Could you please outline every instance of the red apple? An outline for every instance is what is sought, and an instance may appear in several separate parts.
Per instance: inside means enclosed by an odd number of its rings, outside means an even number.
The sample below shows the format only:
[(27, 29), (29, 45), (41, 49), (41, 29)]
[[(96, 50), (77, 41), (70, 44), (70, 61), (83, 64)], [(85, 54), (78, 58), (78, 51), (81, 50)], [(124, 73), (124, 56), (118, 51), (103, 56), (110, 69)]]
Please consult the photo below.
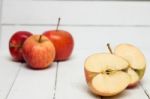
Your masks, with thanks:
[(37, 69), (43, 69), (49, 67), (50, 63), (51, 65), (55, 57), (55, 48), (52, 42), (46, 37), (42, 35), (32, 35), (34, 36), (30, 36), (24, 43), (23, 48), (23, 54), (24, 58), (28, 65), (29, 66), (32, 68)]
[(48, 31), (44, 32), (44, 35), (48, 37), (53, 43), (55, 47), (56, 51), (55, 61), (61, 61), (65, 60), (69, 58), (72, 52), (74, 45), (74, 41), (72, 36), (69, 32), (62, 30), (50, 30), (52, 31)]
[(11, 55), (14, 59), (16, 61), (24, 61), (22, 54), (22, 47), (24, 42), (28, 37), (32, 35), (32, 33), (25, 31), (17, 31), (19, 32), (15, 32), (10, 39), (9, 44), (9, 50)]

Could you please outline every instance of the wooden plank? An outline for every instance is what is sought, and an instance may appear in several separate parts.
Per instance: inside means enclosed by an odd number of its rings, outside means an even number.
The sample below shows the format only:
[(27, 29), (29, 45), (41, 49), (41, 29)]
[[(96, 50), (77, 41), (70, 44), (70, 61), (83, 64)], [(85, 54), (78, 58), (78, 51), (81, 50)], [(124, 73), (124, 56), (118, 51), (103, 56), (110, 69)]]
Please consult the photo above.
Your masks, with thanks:
[(84, 76), (84, 67), (83, 69), (84, 64), (84, 62), (83, 64), (85, 57), (89, 54), (85, 54), (85, 51), (81, 52), (77, 51), (79, 52), (73, 54), (71, 58), (68, 60), (63, 62), (59, 62), (58, 74), (57, 79), (56, 94), (55, 99), (102, 99), (99, 97), (94, 97), (89, 90), (86, 83)]
[(57, 64), (55, 62), (54, 64), (50, 66), (52, 67), (42, 70), (35, 70), (28, 68), (27, 68), (26, 64), (23, 64), (21, 65), (22, 67), (19, 74), (13, 87), (12, 88), (12, 89), (7, 99), (53, 99), (54, 92), (55, 80), (56, 68)]
[[(60, 26), (60, 29), (66, 30), (70, 32), (73, 36), (75, 41), (75, 50), (80, 50), (82, 49), (87, 50), (92, 50), (107, 51), (106, 47), (106, 43), (111, 43), (112, 47), (120, 43), (131, 43), (137, 46), (141, 49), (150, 49), (150, 47), (147, 45), (150, 45), (149, 39), (150, 35), (150, 28), (148, 27), (142, 27), (138, 28), (132, 27), (76, 27), (64, 26)], [(9, 39), (13, 33), (20, 30), (24, 30), (29, 31), (35, 34), (41, 34), (45, 31), (53, 29), (55, 29), (55, 26), (2, 26), (2, 43), (4, 43), (0, 46), (2, 50), (3, 49), (8, 50), (8, 45)]]
[(110, 2), (102, 1), (93, 1), (95, 2), (87, 1), (51, 1), (47, 0), (41, 1), (43, 0), (37, 1), (29, 1), (31, 2), (24, 0), (20, 1), (5, 1), (4, 4), (2, 20), (3, 25), (4, 24), (34, 24), (42, 24), (44, 25), (49, 24), (53, 24), (55, 25), (57, 21), (57, 18), (60, 17), (64, 20), (61, 21), (62, 25), (90, 25), (111, 26), (131, 26), (149, 26), (150, 24), (150, 19), (149, 21), (150, 13), (149, 14), (150, 6), (150, 2), (146, 2), (136, 1), (138, 2), (132, 1), (128, 2), (124, 1), (108, 1)]
[(15, 80), (18, 75), (20, 68), (21, 64), (16, 62), (12, 61), (10, 56), (8, 52), (2, 52), (1, 50), (0, 55), (0, 99), (6, 99), (6, 98), (8, 95), (15, 81)]
[(60, 27), (63, 29), (67, 30), (71, 32), (75, 40), (75, 50), (79, 50), (82, 49), (87, 50), (92, 50), (107, 51), (106, 44), (106, 43), (110, 43), (112, 46), (113, 49), (117, 44), (122, 43), (129, 43), (133, 44), (137, 46), (142, 50), (146, 49), (150, 49), (148, 45), (150, 45), (149, 39), (150, 33), (150, 28), (142, 28), (122, 27), (88, 27)]

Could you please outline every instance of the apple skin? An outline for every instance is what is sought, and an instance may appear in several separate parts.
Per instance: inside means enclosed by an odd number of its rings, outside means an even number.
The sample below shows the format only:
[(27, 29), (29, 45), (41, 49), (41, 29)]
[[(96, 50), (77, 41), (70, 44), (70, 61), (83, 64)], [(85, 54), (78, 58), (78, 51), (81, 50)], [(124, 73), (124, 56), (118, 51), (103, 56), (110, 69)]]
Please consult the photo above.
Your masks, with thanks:
[(24, 59), (22, 53), (22, 47), (25, 40), (33, 34), (27, 31), (17, 31), (19, 32), (15, 32), (11, 37), (9, 41), (9, 51), (11, 55), (15, 61), (24, 61)]
[[(93, 72), (87, 71), (84, 67), (84, 71), (86, 82), (87, 83), (89, 88), (95, 95), (99, 95), (99, 92), (93, 88), (92, 84), (91, 84), (93, 77), (97, 75), (96, 73), (91, 73)], [(104, 92), (103, 95), (105, 95)]]
[(55, 61), (62, 61), (66, 60), (70, 57), (74, 47), (74, 41), (72, 36), (69, 32), (62, 30), (50, 30), (52, 31), (47, 31), (43, 33), (44, 35), (50, 39), (53, 43), (55, 47), (56, 52)]
[(39, 35), (32, 35), (34, 36), (30, 36), (24, 43), (23, 48), (23, 56), (29, 67), (33, 68), (34, 69), (42, 69), (46, 68), (50, 66), (50, 64), (52, 64), (55, 57), (55, 50), (54, 46), (50, 40), (46, 37), (42, 35), (41, 36)]
[(128, 85), (127, 89), (131, 89), (135, 87), (136, 87), (139, 82), (139, 81), (136, 82), (131, 84), (131, 83)]

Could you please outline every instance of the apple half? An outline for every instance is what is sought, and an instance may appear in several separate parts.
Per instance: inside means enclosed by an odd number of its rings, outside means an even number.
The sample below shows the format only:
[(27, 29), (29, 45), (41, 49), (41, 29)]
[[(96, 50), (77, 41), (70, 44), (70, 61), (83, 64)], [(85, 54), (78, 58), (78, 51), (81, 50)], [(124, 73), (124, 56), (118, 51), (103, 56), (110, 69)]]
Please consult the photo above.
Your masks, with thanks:
[(144, 56), (142, 52), (136, 47), (130, 44), (121, 44), (117, 46), (114, 50), (114, 54), (119, 56), (123, 58), (129, 63), (129, 68), (128, 66), (127, 72), (131, 77), (131, 81), (129, 85), (128, 86), (129, 88), (132, 87), (136, 86), (140, 80), (141, 80), (144, 75), (145, 70), (146, 66), (146, 61)]
[(129, 85), (130, 81), (131, 78), (130, 78), (129, 74), (125, 71), (128, 67), (128, 62), (122, 58), (118, 56), (112, 55), (114, 54), (104, 53), (97, 53), (87, 57), (86, 61), (85, 59), (84, 67), (86, 80), (88, 85), (92, 92), (96, 94), (96, 95), (105, 96), (112, 96), (117, 94), (123, 91)]

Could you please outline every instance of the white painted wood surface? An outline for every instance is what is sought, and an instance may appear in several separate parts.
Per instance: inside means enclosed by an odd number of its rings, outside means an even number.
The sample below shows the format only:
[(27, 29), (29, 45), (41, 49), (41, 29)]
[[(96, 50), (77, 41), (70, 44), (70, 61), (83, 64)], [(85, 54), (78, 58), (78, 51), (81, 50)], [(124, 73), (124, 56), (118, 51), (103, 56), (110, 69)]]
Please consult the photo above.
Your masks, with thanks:
[[(63, 29), (69, 31), (73, 36), (75, 40), (75, 50), (96, 50), (103, 50), (103, 51), (107, 50), (106, 47), (106, 43), (110, 42), (112, 46), (113, 47), (117, 45), (119, 43), (124, 43), (122, 42), (131, 43), (136, 45), (139, 47), (144, 50), (150, 50), (150, 47), (147, 45), (150, 45), (149, 39), (150, 35), (150, 27), (112, 27), (77, 27), (65, 26), (61, 26), (58, 28)], [(8, 50), (8, 43), (11, 36), (11, 35), (17, 31), (22, 30), (30, 31), (35, 34), (41, 34), (45, 31), (57, 28), (54, 26), (2, 26), (2, 36), (1, 34), (2, 40), (3, 45), (0, 45), (1, 49)]]
[(149, 77), (150, 73), (149, 71), (150, 69), (150, 63), (149, 58), (150, 60), (150, 54), (149, 50), (145, 51), (144, 50), (145, 57), (146, 55), (147, 62), (147, 66), (145, 75), (142, 81), (141, 80), (141, 85), (147, 94), (150, 99), (150, 83), (149, 85), (150, 81), (150, 75)]
[[(11, 1), (7, 0), (3, 0), (2, 19), (0, 34), (0, 99), (150, 99), (150, 71), (149, 73), (150, 68), (149, 64), (150, 56), (150, 44), (149, 40), (150, 36), (150, 2), (141, 2), (109, 1), (96, 1), (92, 2), (78, 1), (55, 1), (43, 0), (45, 1), (37, 0), (20, 0), (13, 0)], [(140, 83), (136, 88), (132, 89), (128, 89), (116, 96), (112, 97), (98, 97), (93, 95), (89, 90), (85, 81), (83, 67), (85, 58), (91, 54), (97, 52), (101, 52), (108, 51), (106, 48), (106, 43), (110, 42), (113, 47), (119, 43), (125, 42), (134, 44), (140, 48), (144, 53), (148, 62), (146, 72), (144, 77)], [(44, 70), (34, 70), (27, 68), (26, 64), (18, 63), (12, 61), (8, 49), (8, 43), (11, 36), (14, 32), (21, 30), (25, 30), (33, 32), (35, 34), (40, 34), (47, 30), (55, 29), (55, 25), (58, 17), (63, 17), (60, 28), (68, 31), (72, 34), (75, 40), (75, 47), (72, 55), (70, 59), (66, 61), (52, 64), (52, 67)]]
[(20, 69), (21, 64), (16, 62), (14, 62), (12, 61), (8, 52), (2, 52), (1, 50), (0, 55), (0, 99), (6, 99), (7, 95), (8, 96), (11, 89), (14, 83)]
[[(134, 44), (140, 47), (143, 52), (146, 53), (149, 49), (149, 42), (147, 42), (149, 39), (149, 34), (150, 28), (146, 27), (142, 28), (128, 28), (104, 27), (67, 27), (63, 26), (65, 27), (60, 27), (71, 32), (76, 42), (75, 45), (76, 46), (72, 56), (70, 60), (64, 62), (60, 62), (58, 65), (58, 72), (57, 72), (56, 71), (56, 65), (54, 65), (52, 69), (50, 68), (47, 70), (41, 71), (37, 71), (31, 70), (23, 65), (20, 65), (24, 67), (22, 67), (9, 94), (8, 99), (18, 99), (22, 97), (24, 98), (22, 99), (31, 98), (35, 98), (39, 99), (44, 97), (44, 99), (51, 98), (51, 99), (55, 96), (56, 99), (67, 98), (65, 99), (70, 99), (71, 97), (83, 99), (84, 98), (91, 99), (95, 98), (99, 98), (92, 95), (88, 89), (87, 85), (86, 84), (84, 76), (83, 67), (84, 61), (87, 56), (95, 52), (101, 52), (108, 51), (105, 45), (107, 42), (111, 42), (111, 44), (115, 44), (113, 46), (121, 42), (129, 42)], [(41, 26), (43, 27), (37, 26), (3, 26), (2, 28), (2, 32), (4, 35), (2, 34), (2, 39), (4, 43), (7, 46), (2, 46), (3, 49), (8, 49), (7, 45), (9, 38), (5, 39), (5, 34), (8, 38), (9, 37), (16, 31), (22, 29), (30, 31), (34, 33), (43, 33), (41, 32), (49, 29), (49, 27)], [(119, 99), (127, 99), (130, 97), (133, 99), (147, 99), (147, 97), (144, 91), (140, 85), (139, 86), (133, 89), (127, 90), (121, 94), (110, 98), (114, 99), (118, 98)], [(150, 81), (148, 77), (148, 70), (147, 68), (146, 75), (141, 83), (146, 90), (148, 90), (147, 92), (149, 93), (149, 85)], [(54, 96), (55, 89), (54, 86), (55, 79), (56, 79), (57, 79), (56, 92)], [(149, 54), (145, 54), (147, 57), (147, 59), (150, 59)], [(55, 78), (56, 74), (57, 73), (57, 78)], [(55, 27), (51, 27), (51, 29), (53, 28)], [(113, 36), (116, 35), (118, 36)], [(83, 49), (78, 49), (81, 48)], [(37, 82), (39, 83), (34, 83)], [(147, 84), (142, 84), (145, 83)]]
[(89, 52), (83, 51), (76, 51), (68, 61), (62, 62), (59, 63), (58, 68), (57, 82), (56, 91), (56, 97), (54, 98), (59, 99), (78, 99), (76, 98), (81, 99), (100, 99), (100, 97), (97, 97), (97, 98), (91, 94), (87, 86), (84, 76), (84, 70), (83, 65), (84, 67), (84, 61), (87, 56), (88, 55), (90, 51)]
[(149, 8), (150, 10), (150, 2), (144, 2), (138, 1), (140, 2), (128, 1), (130, 2), (118, 1), (116, 2), (112, 1), (106, 2), (108, 1), (92, 1), (94, 2), (89, 1), (85, 2), (86, 1), (51, 1), (47, 0), (41, 1), (43, 0), (37, 1), (30, 1), (26, 0), (22, 1), (16, 0), (18, 1), (4, 1), (4, 7), (2, 7), (6, 10), (3, 12), (2, 19), (3, 17), (2, 23), (5, 24), (56, 24), (56, 21), (58, 17), (59, 17), (63, 18), (62, 23), (66, 25), (101, 25), (103, 26), (108, 25), (112, 26), (113, 25), (132, 25), (136, 26), (145, 25), (150, 25), (150, 20), (146, 20), (150, 18)]
[(55, 85), (55, 81), (56, 69), (57, 65), (55, 62), (50, 68), (42, 70), (34, 70), (27, 68), (26, 64), (22, 64), (22, 67), (18, 75), (14, 85), (13, 86), (7, 99), (21, 99), (19, 98), (24, 99), (53, 99)]

